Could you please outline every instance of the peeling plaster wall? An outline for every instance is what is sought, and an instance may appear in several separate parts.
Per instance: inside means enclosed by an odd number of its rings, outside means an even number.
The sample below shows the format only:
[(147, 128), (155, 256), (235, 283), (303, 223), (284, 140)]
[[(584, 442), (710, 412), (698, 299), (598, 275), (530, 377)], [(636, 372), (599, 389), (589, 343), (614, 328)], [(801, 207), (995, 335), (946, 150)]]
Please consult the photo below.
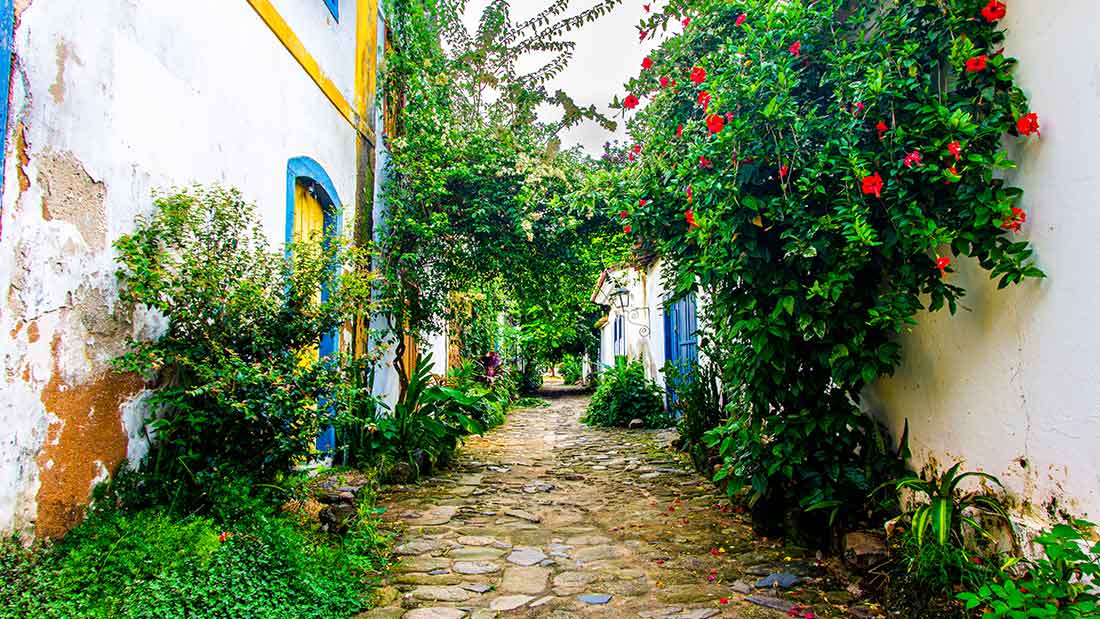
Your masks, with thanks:
[[(124, 459), (139, 460), (149, 447), (144, 428), (146, 389), (139, 378), (114, 374), (108, 366), (132, 335), (151, 335), (164, 326), (118, 305), (113, 240), (132, 230), (135, 217), (151, 212), (151, 190), (197, 183), (233, 185), (258, 206), (264, 228), (274, 244), (285, 241), (287, 160), (309, 155), (326, 169), (345, 205), (344, 222), (353, 222), (356, 138), (353, 130), (247, 3), (218, 0), (164, 1), (103, 0), (92, 10), (81, 0), (18, 0), (0, 241), (0, 428), (0, 530), (58, 536), (80, 518), (92, 486)], [(336, 24), (321, 1), (280, 0), (275, 3), (314, 56), (350, 101), (353, 92), (355, 2), (342, 0), (340, 24)]]
[(969, 289), (956, 317), (941, 313), (919, 316), (920, 325), (903, 339), (904, 359), (895, 378), (881, 381), (867, 392), (869, 406), (897, 433), (908, 418), (917, 465), (946, 465), (965, 459), (965, 467), (999, 475), (1017, 498), (1017, 512), (1025, 525), (1043, 526), (1054, 512), (1100, 518), (1100, 335), (1096, 314), (1100, 304), (1097, 269), (1100, 264), (1100, 176), (1096, 169), (1096, 146), (1100, 141), (1100, 60), (1094, 44), (1094, 26), (1100, 22), (1100, 5), (1093, 0), (1062, 0), (1056, 10), (1041, 2), (1010, 2), (1006, 52), (1020, 59), (1017, 75), (1042, 123), (1042, 139), (1010, 143), (1020, 167), (1008, 180), (1025, 190), (1022, 206), (1029, 215), (1021, 237), (1031, 240), (1048, 279), (1000, 291), (972, 261), (961, 260), (951, 282)]

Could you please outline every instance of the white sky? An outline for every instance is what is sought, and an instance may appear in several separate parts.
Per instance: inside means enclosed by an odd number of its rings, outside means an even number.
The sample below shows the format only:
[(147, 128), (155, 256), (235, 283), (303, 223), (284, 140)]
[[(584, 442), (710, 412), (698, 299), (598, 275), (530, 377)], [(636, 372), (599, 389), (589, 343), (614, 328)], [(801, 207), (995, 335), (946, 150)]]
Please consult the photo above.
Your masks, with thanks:
[[(651, 47), (650, 42), (639, 43), (636, 26), (643, 14), (642, 4), (651, 0), (625, 0), (622, 4), (597, 21), (567, 34), (566, 38), (577, 43), (573, 60), (568, 68), (547, 86), (550, 93), (560, 88), (572, 96), (579, 106), (596, 105), (598, 109), (619, 123), (619, 129), (614, 135), (593, 122), (586, 122), (563, 133), (563, 146), (581, 145), (594, 157), (602, 154), (604, 141), (625, 137), (625, 125), (617, 110), (611, 110), (608, 105), (616, 95), (624, 96), (622, 89), (625, 81), (640, 72), (641, 61)], [(512, 21), (517, 23), (529, 18), (550, 4), (550, 0), (512, 0)], [(482, 10), (490, 0), (470, 0), (465, 18), (469, 30), (475, 29)], [(596, 0), (572, 0), (569, 15), (592, 6)], [(539, 66), (538, 58), (532, 57), (530, 62), (521, 63), (520, 70), (533, 69)], [(549, 120), (560, 115), (548, 110), (545, 117)]]

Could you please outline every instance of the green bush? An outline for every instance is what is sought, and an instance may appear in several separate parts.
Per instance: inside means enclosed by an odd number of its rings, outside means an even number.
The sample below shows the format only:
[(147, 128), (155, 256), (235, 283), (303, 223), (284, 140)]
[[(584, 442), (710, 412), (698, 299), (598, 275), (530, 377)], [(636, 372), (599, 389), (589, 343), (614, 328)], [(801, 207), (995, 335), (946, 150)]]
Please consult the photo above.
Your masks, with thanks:
[(1100, 591), (1095, 580), (1100, 576), (1100, 542), (1096, 541), (1096, 525), (1086, 521), (1077, 521), (1070, 523), (1057, 525), (1034, 540), (1044, 549), (1044, 557), (1033, 561), (1023, 561), (1027, 574), (1018, 578), (1006, 569), (1001, 571), (997, 582), (987, 582), (959, 596), (969, 610), (983, 608), (983, 619), (1045, 617), (1053, 619), (1077, 619), (1100, 616)]
[(659, 387), (652, 381), (646, 377), (644, 367), (640, 361), (630, 361), (620, 356), (614, 366), (608, 368), (600, 374), (599, 384), (582, 420), (589, 425), (607, 427), (627, 427), (633, 419), (641, 419), (648, 428), (665, 427), (671, 422), (665, 411), (663, 395)]
[(366, 608), (365, 594), (369, 592), (369, 582), (384, 565), (385, 541), (370, 521), (359, 522), (341, 539), (310, 529), (292, 515), (269, 506), (267, 499), (231, 493), (238, 505), (219, 508), (217, 512), (239, 514), (241, 518), (227, 522), (215, 517), (187, 515), (159, 507), (130, 512), (102, 504), (61, 541), (23, 548), (16, 539), (0, 544), (0, 618), (5, 619), (269, 619), (344, 619)]
[(581, 381), (583, 372), (583, 363), (581, 358), (574, 355), (567, 355), (564, 359), (561, 366), (561, 373), (564, 384), (569, 385), (576, 385)]
[(518, 393), (525, 396), (537, 394), (539, 389), (542, 388), (542, 377), (543, 365), (536, 361), (528, 361), (521, 370), (517, 369), (516, 374), (516, 383)]
[(153, 378), (158, 386), (148, 404), (159, 413), (150, 425), (157, 439), (144, 468), (151, 482), (161, 482), (149, 492), (198, 496), (233, 470), (266, 481), (311, 455), (323, 418), (330, 412), (318, 402), (338, 400), (334, 390), (346, 382), (346, 365), (339, 359), (310, 359), (322, 336), (372, 311), (366, 256), (334, 240), (324, 243), (315, 238), (272, 251), (253, 211), (236, 190), (199, 187), (156, 196), (154, 216), (138, 220), (135, 232), (121, 237), (115, 244), (122, 267), (119, 272), (122, 300), (167, 318), (167, 330), (157, 338), (133, 340), (131, 351), (116, 360), (116, 369)]

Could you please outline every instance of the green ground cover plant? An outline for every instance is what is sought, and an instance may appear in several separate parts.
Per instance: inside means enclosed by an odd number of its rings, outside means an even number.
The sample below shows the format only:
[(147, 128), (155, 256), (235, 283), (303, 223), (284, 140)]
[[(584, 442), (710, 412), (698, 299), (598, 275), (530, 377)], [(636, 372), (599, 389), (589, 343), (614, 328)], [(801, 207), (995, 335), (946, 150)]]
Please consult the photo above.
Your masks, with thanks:
[(1012, 561), (1002, 567), (995, 579), (991, 579), (958, 596), (964, 602), (968, 610), (981, 610), (983, 619), (1003, 618), (1020, 619), (1047, 617), (1054, 619), (1078, 619), (1100, 615), (1100, 592), (1095, 579), (1100, 576), (1100, 544), (1097, 540), (1096, 525), (1083, 519), (1057, 525), (1034, 540), (1043, 550), (1043, 556), (1034, 560)]
[(385, 565), (386, 539), (367, 516), (340, 538), (322, 532), (303, 517), (274, 505), (270, 494), (249, 494), (250, 480), (238, 479), (216, 498), (208, 515), (189, 514), (162, 506), (129, 509), (121, 504), (130, 490), (115, 483), (98, 489), (96, 505), (85, 520), (59, 542), (39, 542), (26, 548), (16, 538), (0, 543), (0, 616), (4, 619), (185, 619), (344, 619), (367, 608), (370, 586)]

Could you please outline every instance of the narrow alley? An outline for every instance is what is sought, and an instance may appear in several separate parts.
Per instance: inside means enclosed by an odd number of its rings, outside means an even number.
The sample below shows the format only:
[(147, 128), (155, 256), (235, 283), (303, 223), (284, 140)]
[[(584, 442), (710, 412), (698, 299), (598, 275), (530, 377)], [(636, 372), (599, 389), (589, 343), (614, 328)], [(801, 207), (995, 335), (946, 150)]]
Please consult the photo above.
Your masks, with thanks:
[(364, 615), (369, 618), (448, 619), (506, 616), (566, 619), (573, 617), (664, 617), (668, 618), (834, 616), (830, 601), (841, 605), (852, 597), (844, 584), (830, 580), (810, 552), (755, 537), (746, 518), (732, 513), (712, 485), (693, 471), (687, 459), (668, 447), (676, 432), (593, 429), (579, 423), (588, 397), (564, 387), (549, 385), (543, 394), (551, 406), (514, 411), (501, 429), (468, 441), (451, 471), (417, 486), (392, 487), (379, 499), (388, 519), (406, 527), (395, 548), (400, 560), (391, 577), (388, 605)]

